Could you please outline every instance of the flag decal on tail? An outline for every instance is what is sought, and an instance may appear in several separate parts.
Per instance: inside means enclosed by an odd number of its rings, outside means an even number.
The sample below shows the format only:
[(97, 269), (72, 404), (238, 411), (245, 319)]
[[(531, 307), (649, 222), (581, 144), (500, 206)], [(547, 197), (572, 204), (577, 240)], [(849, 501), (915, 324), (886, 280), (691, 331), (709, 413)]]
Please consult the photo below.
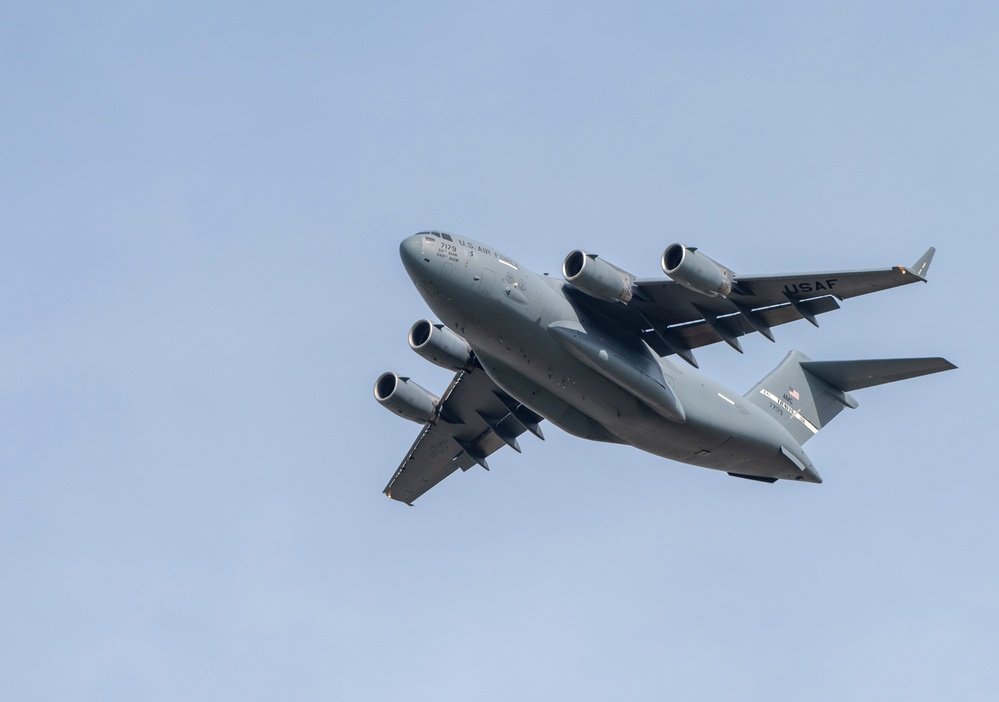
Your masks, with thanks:
[(953, 369), (953, 364), (940, 358), (880, 359), (841, 361), (812, 361), (799, 351), (790, 351), (779, 366), (744, 396), (746, 400), (767, 412), (787, 430), (799, 445), (804, 444), (823, 428), (845, 408), (855, 409), (858, 404), (850, 393), (855, 390)]
[(769, 391), (765, 389), (761, 389), (761, 393), (773, 404), (776, 409), (782, 413), (786, 413), (790, 416), (799, 421), (810, 431), (814, 434), (818, 433), (819, 429), (796, 410), (792, 406)]

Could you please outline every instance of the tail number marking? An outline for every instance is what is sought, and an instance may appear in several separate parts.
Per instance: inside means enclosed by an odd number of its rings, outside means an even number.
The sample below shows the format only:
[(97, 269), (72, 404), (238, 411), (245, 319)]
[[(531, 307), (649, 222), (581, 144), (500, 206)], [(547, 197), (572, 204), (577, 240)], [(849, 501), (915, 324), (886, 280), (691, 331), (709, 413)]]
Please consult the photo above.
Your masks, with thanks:
[(771, 407), (780, 417), (786, 414), (799, 421), (815, 435), (820, 430), (816, 427), (789, 404), (764, 388), (760, 392), (771, 402)]

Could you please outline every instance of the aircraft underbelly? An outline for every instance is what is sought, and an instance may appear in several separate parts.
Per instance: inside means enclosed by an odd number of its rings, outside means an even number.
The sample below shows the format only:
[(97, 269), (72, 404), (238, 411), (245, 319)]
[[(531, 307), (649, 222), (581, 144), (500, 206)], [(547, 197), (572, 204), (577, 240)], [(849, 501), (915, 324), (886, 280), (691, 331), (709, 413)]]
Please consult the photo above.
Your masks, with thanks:
[[(706, 392), (700, 375), (676, 383), (682, 399), (692, 397), (689, 383), (696, 382), (700, 388), (696, 402), (689, 402), (690, 411), (684, 425), (669, 421), (622, 388), (564, 352), (557, 344), (546, 346), (550, 339), (539, 335), (532, 347), (545, 352), (526, 358), (503, 347), (479, 351), (484, 367), (499, 386), (556, 425), (574, 435), (600, 441), (626, 443), (663, 458), (707, 468), (749, 475), (795, 477), (793, 467), (780, 453), (782, 438), (755, 407), (743, 405), (742, 398), (730, 392), (723, 396), (713, 384)], [(549, 353), (549, 363), (542, 362)]]
[(506, 391), (556, 425), (575, 435), (630, 444), (661, 457), (689, 463), (725, 444), (730, 438), (729, 434), (691, 423), (679, 425), (669, 421), (627, 391), (568, 355), (555, 344), (547, 349), (553, 355), (551, 364), (526, 359), (505, 349), (506, 356), (498, 356), (495, 348), (479, 351), (480, 359), (493, 380)]
[(449, 325), (469, 340), (488, 374), (499, 387), (570, 434), (597, 441), (625, 443), (663, 458), (709, 468), (756, 475), (769, 475), (782, 466), (778, 443), (768, 435), (754, 409), (743, 407), (741, 398), (696, 373), (671, 370), (671, 382), (688, 414), (685, 423), (672, 422), (629, 391), (574, 357), (553, 338), (547, 327), (554, 322), (578, 322), (574, 310), (549, 281), (535, 277), (521, 280), (516, 288), (506, 279), (501, 285), (486, 268), (480, 274), (480, 284), (493, 287), (479, 301), (475, 316), (453, 320)]

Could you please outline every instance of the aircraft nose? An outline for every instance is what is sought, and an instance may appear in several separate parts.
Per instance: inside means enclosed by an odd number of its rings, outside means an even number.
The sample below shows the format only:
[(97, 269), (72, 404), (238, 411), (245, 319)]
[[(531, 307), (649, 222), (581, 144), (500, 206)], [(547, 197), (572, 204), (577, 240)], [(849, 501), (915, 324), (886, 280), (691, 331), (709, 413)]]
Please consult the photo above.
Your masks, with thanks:
[(416, 235), (405, 238), (400, 245), (400, 256), (404, 266), (411, 275), (418, 269), (418, 265), (423, 257), (423, 239), (421, 235)]

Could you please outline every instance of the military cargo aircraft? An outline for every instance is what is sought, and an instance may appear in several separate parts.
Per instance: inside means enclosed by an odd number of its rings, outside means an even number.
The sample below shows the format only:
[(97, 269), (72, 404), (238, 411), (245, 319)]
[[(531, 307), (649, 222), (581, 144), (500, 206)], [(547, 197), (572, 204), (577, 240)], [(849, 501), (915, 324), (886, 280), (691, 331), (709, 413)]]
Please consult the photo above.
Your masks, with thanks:
[(660, 265), (668, 278), (638, 278), (592, 253), (576, 250), (564, 257), (563, 280), (535, 274), (490, 246), (450, 233), (428, 230), (402, 240), (401, 260), (418, 291), (442, 323), (420, 320), (409, 331), (409, 346), (426, 360), (457, 373), (441, 397), (390, 371), (379, 376), (373, 389), (377, 402), (423, 428), (383, 492), (391, 498), (410, 504), (450, 474), (479, 465), (488, 470), (487, 457), (507, 445), (520, 453), (519, 437), (526, 431), (543, 440), (542, 420), (583, 439), (625, 444), (671, 460), (727, 472), (731, 476), (772, 483), (780, 479), (820, 483), (821, 477), (801, 446), (844, 409), (858, 407), (851, 391), (956, 368), (942, 357), (814, 362), (796, 350), (744, 396), (698, 373), (693, 349), (722, 341), (741, 353), (740, 337), (757, 332), (773, 341), (772, 327), (802, 319), (818, 326), (816, 316), (837, 309), (844, 299), (925, 280), (934, 251), (932, 247), (914, 265), (875, 270), (781, 275), (739, 275), (694, 248), (677, 243), (665, 248)]

